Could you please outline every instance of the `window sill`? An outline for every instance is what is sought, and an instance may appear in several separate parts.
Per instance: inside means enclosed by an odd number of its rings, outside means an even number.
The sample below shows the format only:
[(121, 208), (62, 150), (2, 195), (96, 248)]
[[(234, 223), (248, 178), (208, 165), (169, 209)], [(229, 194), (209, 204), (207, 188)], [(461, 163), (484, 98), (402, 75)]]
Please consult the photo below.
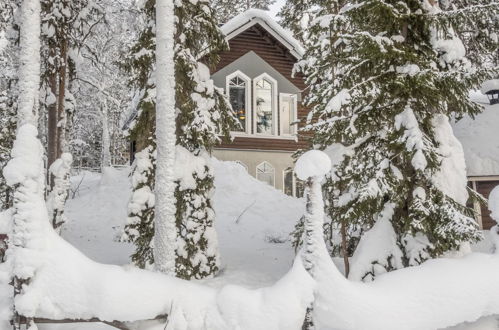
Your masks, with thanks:
[(273, 135), (255, 134), (251, 134), (243, 132), (232, 132), (230, 133), (232, 138), (239, 137), (249, 138), (264, 139), (288, 140), (292, 140), (297, 141), (298, 139), (296, 135)]

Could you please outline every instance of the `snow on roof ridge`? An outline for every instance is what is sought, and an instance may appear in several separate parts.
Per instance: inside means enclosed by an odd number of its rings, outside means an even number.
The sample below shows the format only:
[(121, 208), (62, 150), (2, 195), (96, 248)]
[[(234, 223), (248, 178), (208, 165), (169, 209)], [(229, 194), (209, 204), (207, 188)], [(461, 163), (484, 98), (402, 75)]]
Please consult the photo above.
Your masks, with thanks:
[(268, 26), (263, 26), (264, 28), (274, 30), (272, 31), (276, 33), (288, 43), (287, 47), (301, 57), (304, 55), (305, 51), (303, 47), (299, 41), (295, 39), (291, 31), (284, 28), (273, 19), (266, 11), (252, 8), (234, 17), (224, 24), (221, 27), (222, 32), (227, 36), (239, 28), (250, 22), (255, 19), (259, 19), (263, 21)]

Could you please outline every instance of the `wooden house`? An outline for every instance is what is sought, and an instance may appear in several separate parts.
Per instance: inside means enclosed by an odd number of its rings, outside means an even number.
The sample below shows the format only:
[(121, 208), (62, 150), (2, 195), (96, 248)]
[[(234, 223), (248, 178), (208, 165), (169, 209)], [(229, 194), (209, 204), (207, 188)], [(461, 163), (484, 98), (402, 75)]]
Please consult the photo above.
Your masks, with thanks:
[(301, 186), (294, 176), (292, 155), (298, 149), (308, 147), (307, 138), (299, 135), (297, 122), (304, 118), (308, 112), (302, 104), (303, 92), (305, 85), (303, 77), (299, 74), (293, 75), (293, 66), (300, 59), (304, 52), (299, 42), (294, 39), (291, 34), (280, 26), (264, 11), (252, 9), (235, 17), (221, 27), (229, 44), (229, 49), (221, 54), (221, 59), (217, 66), (211, 73), (215, 85), (225, 90), (242, 128), (238, 131), (232, 132), (233, 142), (219, 145), (214, 151), (214, 156), (219, 159), (237, 161), (253, 176), (290, 195), (301, 196)]

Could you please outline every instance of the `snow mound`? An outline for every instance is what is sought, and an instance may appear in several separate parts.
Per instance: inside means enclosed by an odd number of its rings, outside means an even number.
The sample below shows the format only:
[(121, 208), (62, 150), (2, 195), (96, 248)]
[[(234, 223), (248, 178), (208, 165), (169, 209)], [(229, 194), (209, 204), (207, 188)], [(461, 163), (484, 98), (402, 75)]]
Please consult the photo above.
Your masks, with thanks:
[(331, 261), (324, 246), (319, 268), (316, 276), (317, 284), (314, 305), (314, 320), (319, 330), (339, 329), (346, 330), (433, 330), (475, 321), (482, 317), (499, 314), (499, 283), (491, 274), (499, 273), (499, 254), (490, 254), (474, 253), (462, 258), (449, 259), (445, 258), (430, 260), (419, 266), (411, 267), (380, 275), (373, 282), (367, 283), (347, 281)]
[(25, 315), (55, 319), (69, 318), (76, 319), (87, 319), (93, 317), (108, 321), (116, 320), (131, 321), (150, 319), (162, 314), (175, 312), (170, 322), (189, 325), (184, 329), (215, 329), (224, 330), (235, 329), (256, 330), (265, 328), (279, 330), (300, 329), (307, 305), (311, 302), (313, 282), (298, 258), (290, 272), (271, 287), (253, 290), (235, 286), (228, 286), (217, 290), (195, 283), (144, 270), (96, 263), (87, 258), (48, 228), (46, 238), (49, 246), (41, 257), (44, 263), (23, 295), (16, 300), (18, 310)]
[(271, 284), (287, 272), (294, 258), (294, 253), (289, 240), (289, 235), (305, 210), (304, 200), (291, 197), (254, 178), (238, 163), (213, 159), (213, 163), (215, 178), (215, 193), (213, 200), (216, 216), (215, 224), (218, 236), (222, 263), (222, 275), (209, 281), (210, 285), (220, 286), (227, 282), (252, 287)]
[[(304, 200), (288, 196), (268, 185), (257, 180), (248, 174), (244, 168), (235, 162), (228, 162), (212, 159), (215, 177), (215, 192), (213, 200), (216, 215), (215, 222), (221, 254), (222, 270), (220, 276), (205, 282), (210, 286), (220, 287), (228, 283), (236, 284), (254, 288), (272, 284), (288, 271), (295, 256), (288, 237), (304, 211)], [(62, 236), (87, 256), (98, 262), (123, 265), (129, 263), (134, 249), (133, 245), (119, 241), (127, 218), (127, 204), (132, 192), (130, 182), (129, 167), (120, 169), (106, 168), (104, 174), (88, 172), (83, 172), (71, 178), (72, 186), (66, 209), (68, 221), (63, 227)]]
[(302, 180), (305, 180), (311, 177), (319, 177), (323, 176), (328, 173), (331, 169), (332, 164), (331, 160), (327, 154), (319, 150), (310, 150), (303, 154), (297, 161), (295, 167), (295, 171), (298, 178)]

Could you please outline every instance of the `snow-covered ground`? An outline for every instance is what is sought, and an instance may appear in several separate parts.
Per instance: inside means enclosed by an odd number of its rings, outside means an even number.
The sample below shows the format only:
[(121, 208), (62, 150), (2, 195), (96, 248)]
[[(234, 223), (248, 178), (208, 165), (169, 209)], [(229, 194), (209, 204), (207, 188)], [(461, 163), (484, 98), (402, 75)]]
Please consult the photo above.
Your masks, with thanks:
[[(292, 265), (294, 252), (287, 237), (304, 210), (304, 201), (285, 195), (249, 176), (243, 168), (236, 163), (215, 161), (216, 191), (214, 199), (217, 216), (217, 228), (220, 244), (223, 267), (219, 277), (201, 282), (217, 289), (227, 284), (235, 284), (250, 288), (264, 287), (272, 284), (288, 272)], [(129, 264), (129, 256), (133, 250), (133, 246), (118, 241), (126, 218), (126, 206), (131, 192), (128, 175), (129, 168), (111, 169), (105, 171), (104, 175), (88, 172), (84, 172), (72, 178), (72, 189), (66, 210), (69, 221), (62, 230), (62, 236), (70, 243), (90, 258), (101, 263), (124, 265)], [(66, 324), (62, 325), (39, 325), (40, 330), (107, 330), (113, 328), (100, 324)], [(499, 329), (498, 321), (492, 317), (482, 319), (477, 322), (452, 328), (454, 330), (494, 330)], [(0, 268), (0, 320), (8, 315), (6, 296), (10, 291), (5, 274)], [(490, 242), (486, 242), (476, 248), (487, 253), (490, 249)], [(3, 330), (2, 325), (8, 329), (6, 323), (0, 323), (0, 329)], [(88, 264), (89, 269), (97, 266)], [(75, 254), (74, 259), (80, 258)]]
[[(289, 234), (304, 211), (304, 202), (286, 195), (248, 175), (238, 163), (215, 161), (216, 192), (214, 198), (216, 221), (222, 260), (222, 270), (219, 276), (205, 282), (210, 285), (219, 286), (227, 283), (238, 284), (250, 287), (259, 287), (271, 284), (284, 275), (291, 266), (294, 256), (294, 252), (289, 241)], [(127, 203), (131, 192), (129, 181), (129, 168), (118, 169), (108, 168), (104, 174), (84, 172), (72, 178), (72, 193), (76, 196), (68, 201), (66, 214), (69, 220), (62, 232), (63, 237), (90, 258), (98, 262), (122, 265), (130, 263), (129, 258), (134, 246), (119, 241), (126, 218)]]

